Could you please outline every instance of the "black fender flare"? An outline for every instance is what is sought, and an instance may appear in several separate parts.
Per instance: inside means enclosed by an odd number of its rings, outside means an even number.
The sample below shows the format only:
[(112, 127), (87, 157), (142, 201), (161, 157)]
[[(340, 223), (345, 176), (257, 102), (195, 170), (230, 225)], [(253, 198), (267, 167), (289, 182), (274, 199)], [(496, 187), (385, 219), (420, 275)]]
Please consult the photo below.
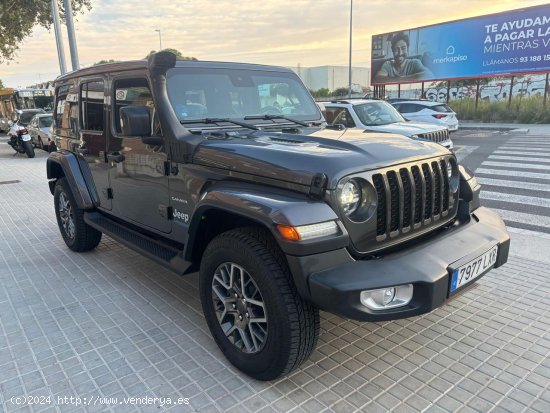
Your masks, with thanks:
[[(221, 182), (211, 186), (203, 192), (192, 216), (189, 228), (185, 254), (188, 259), (192, 256), (192, 249), (201, 225), (202, 218), (208, 210), (218, 210), (253, 221), (269, 230), (284, 253), (292, 255), (307, 255), (339, 248), (349, 245), (349, 237), (338, 216), (328, 204), (321, 200), (311, 199), (307, 195), (251, 183)], [(279, 224), (283, 225), (298, 226), (320, 223), (328, 221), (336, 221), (339, 228), (339, 234), (329, 237), (303, 241), (290, 241), (283, 239), (275, 227)]]
[(59, 150), (50, 154), (46, 162), (47, 176), (49, 182), (50, 192), (54, 194), (55, 183), (58, 178), (65, 177), (71, 189), (79, 208), (86, 210), (93, 209), (99, 204), (99, 200), (90, 171), (85, 160), (78, 158), (74, 153), (64, 150)]

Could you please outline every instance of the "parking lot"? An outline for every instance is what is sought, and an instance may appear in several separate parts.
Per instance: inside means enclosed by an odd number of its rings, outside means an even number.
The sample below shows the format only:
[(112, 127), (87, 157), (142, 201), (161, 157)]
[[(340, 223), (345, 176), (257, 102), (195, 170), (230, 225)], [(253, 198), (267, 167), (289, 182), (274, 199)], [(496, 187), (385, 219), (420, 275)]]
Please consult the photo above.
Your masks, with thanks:
[[(541, 247), (547, 241), (544, 220), (524, 217), (529, 214), (549, 220), (545, 207), (526, 202), (527, 206), (509, 214), (507, 221), (513, 228), (510, 262), (488, 274), (472, 287), (429, 315), (383, 323), (359, 323), (322, 312), (320, 343), (309, 361), (291, 375), (274, 382), (255, 382), (234, 369), (225, 359), (211, 337), (200, 308), (196, 274), (181, 278), (105, 236), (96, 251), (80, 254), (69, 251), (59, 234), (45, 171), (46, 152), (38, 150), (34, 160), (15, 153), (0, 136), (0, 412), (56, 411), (297, 412), (404, 411), (459, 412), (550, 412), (550, 272)], [(505, 137), (493, 134), (478, 138), (458, 133), (456, 142), (463, 162), (487, 170), (495, 150), (502, 150), (503, 139), (521, 139), (520, 135)], [(491, 199), (485, 195), (483, 202), (505, 212), (517, 198)], [(521, 238), (534, 254), (514, 250), (514, 236)], [(484, 179), (502, 180), (485, 171)]]

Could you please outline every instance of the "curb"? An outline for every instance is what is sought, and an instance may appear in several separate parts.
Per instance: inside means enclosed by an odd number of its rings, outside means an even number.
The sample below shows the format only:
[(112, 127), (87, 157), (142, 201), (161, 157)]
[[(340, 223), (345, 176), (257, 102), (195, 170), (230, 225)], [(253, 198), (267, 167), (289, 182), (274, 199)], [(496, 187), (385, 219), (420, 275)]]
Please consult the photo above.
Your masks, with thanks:
[(502, 132), (509, 131), (517, 130), (519, 129), (529, 131), (529, 129), (526, 129), (514, 127), (494, 126), (476, 126), (460, 125), (458, 130), (474, 130), (478, 131), (482, 130), (493, 131), (504, 131)]

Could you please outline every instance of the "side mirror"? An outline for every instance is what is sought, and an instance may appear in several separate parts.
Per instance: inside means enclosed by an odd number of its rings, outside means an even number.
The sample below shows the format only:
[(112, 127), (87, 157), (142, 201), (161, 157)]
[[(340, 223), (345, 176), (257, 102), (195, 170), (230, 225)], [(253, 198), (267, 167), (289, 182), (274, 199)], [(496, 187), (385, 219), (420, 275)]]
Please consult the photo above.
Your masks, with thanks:
[(149, 137), (151, 134), (151, 125), (149, 109), (145, 106), (128, 106), (120, 108), (120, 113), (121, 131), (124, 136), (130, 136)]
[(11, 120), (8, 121), (8, 126), (11, 128), (14, 124), (15, 123)]

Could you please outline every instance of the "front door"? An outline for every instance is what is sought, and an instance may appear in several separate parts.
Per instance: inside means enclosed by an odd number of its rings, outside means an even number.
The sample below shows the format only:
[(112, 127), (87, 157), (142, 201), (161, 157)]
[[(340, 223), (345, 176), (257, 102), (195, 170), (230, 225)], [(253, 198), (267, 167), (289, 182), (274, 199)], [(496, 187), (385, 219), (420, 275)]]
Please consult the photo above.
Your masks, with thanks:
[(163, 145), (158, 146), (143, 144), (141, 137), (129, 136), (123, 136), (120, 121), (120, 108), (127, 106), (147, 106), (150, 110), (153, 136), (160, 136), (161, 132), (157, 122), (150, 88), (145, 77), (126, 78), (114, 79), (112, 85), (111, 102), (111, 136), (108, 143), (107, 159), (109, 164), (109, 172), (115, 215), (140, 225), (165, 233), (170, 232), (172, 223), (169, 208), (169, 189), (166, 163), (168, 159)]

